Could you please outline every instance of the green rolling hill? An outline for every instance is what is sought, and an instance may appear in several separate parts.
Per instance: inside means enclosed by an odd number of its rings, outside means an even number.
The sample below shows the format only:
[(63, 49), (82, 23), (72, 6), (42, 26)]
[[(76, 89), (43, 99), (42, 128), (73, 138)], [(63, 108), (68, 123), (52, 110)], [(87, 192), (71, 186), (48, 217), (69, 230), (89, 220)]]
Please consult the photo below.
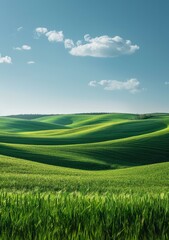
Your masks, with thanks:
[(73, 115), (45, 116), (29, 120), (19, 118), (3, 117), (0, 118), (0, 154), (2, 155), (45, 164), (85, 170), (93, 170), (116, 169), (137, 166), (146, 165), (155, 163), (168, 162), (169, 158), (169, 149), (168, 145), (169, 139), (169, 114), (153, 114), (148, 118), (139, 118), (138, 115), (130, 114), (77, 114)]

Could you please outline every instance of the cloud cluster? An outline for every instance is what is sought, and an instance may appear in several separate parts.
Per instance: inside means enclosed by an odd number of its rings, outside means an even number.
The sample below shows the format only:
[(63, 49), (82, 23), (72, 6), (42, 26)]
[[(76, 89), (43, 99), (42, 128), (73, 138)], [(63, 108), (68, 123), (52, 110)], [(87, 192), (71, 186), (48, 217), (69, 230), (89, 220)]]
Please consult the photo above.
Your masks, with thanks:
[(73, 40), (68, 38), (64, 40), (64, 36), (63, 31), (55, 31), (57, 30), (48, 31), (48, 29), (44, 27), (39, 27), (35, 29), (36, 36), (39, 37), (43, 35), (47, 37), (49, 42), (64, 42), (65, 49), (69, 49), (69, 53), (74, 56), (81, 56), (85, 57), (86, 56), (103, 58), (110, 57), (115, 57), (123, 55), (129, 55), (135, 53), (138, 49), (139, 51), (139, 46), (135, 44), (131, 44), (133, 43), (129, 40), (126, 40), (119, 36), (117, 36), (111, 37), (106, 35), (100, 36), (93, 38), (88, 34), (84, 35), (84, 40), (78, 40), (75, 44)]
[(25, 51), (30, 50), (31, 50), (31, 46), (27, 45), (22, 45), (24, 46), (14, 48), (14, 50), (22, 51), (23, 50), (27, 50)]
[(8, 56), (4, 56), (3, 58), (0, 54), (0, 63), (12, 64), (10, 63), (12, 63), (12, 58)]
[(112, 91), (117, 90), (126, 90), (132, 93), (136, 93), (136, 92), (140, 91), (140, 82), (135, 78), (131, 78), (133, 79), (130, 79), (126, 81), (110, 80), (93, 81), (91, 81), (89, 82), (89, 86), (94, 87), (101, 86), (106, 90)]
[(130, 40), (125, 40), (122, 38), (118, 36), (112, 37), (110, 37), (106, 35), (93, 38), (91, 38), (89, 34), (87, 34), (83, 37), (85, 42), (79, 41), (74, 46), (74, 42), (71, 46), (71, 51), (70, 49), (69, 53), (74, 56), (81, 56), (86, 57), (84, 56), (96, 57), (100, 57), (98, 58), (105, 57), (116, 57), (122, 55), (129, 55), (135, 53), (138, 49), (139, 51), (139, 46), (137, 45), (133, 45)]
[[(34, 32), (37, 39), (43, 36), (47, 38), (49, 42), (63, 42), (65, 49), (67, 49), (70, 54), (74, 56), (80, 56), (84, 57), (86, 56), (102, 58), (111, 57), (115, 57), (123, 55), (129, 55), (135, 53), (139, 49), (139, 45), (133, 44), (130, 40), (126, 40), (119, 36), (109, 37), (111, 36), (105, 35), (101, 36), (97, 36), (93, 38), (88, 34), (84, 35), (84, 40), (79, 40), (75, 42), (71, 39), (64, 37), (63, 31), (49, 30), (45, 27), (37, 27)], [(105, 90), (126, 89), (133, 93), (139, 84), (139, 82), (135, 79), (131, 79), (126, 82), (121, 82), (114, 80), (103, 80), (99, 82), (93, 81), (89, 83), (90, 86), (94, 86), (98, 85), (103, 86)], [(25, 44), (20, 47), (12, 48), (15, 50), (22, 51), (26, 51), (31, 50), (31, 46)], [(4, 57), (0, 57), (0, 63), (11, 63), (12, 61), (10, 57), (6, 56)], [(17, 29), (18, 32), (24, 28), (19, 26)], [(27, 64), (34, 64), (34, 61), (28, 61)], [(134, 83), (136, 85), (133, 87)]]
[(129, 55), (135, 53), (138, 49), (139, 51), (139, 46), (135, 44), (131, 44), (133, 43), (129, 40), (126, 40), (119, 36), (117, 36), (111, 37), (106, 35), (100, 36), (93, 38), (88, 34), (84, 35), (84, 40), (78, 40), (75, 44), (72, 39), (66, 38), (68, 39), (64, 39), (64, 36), (63, 31), (55, 31), (57, 30), (48, 31), (48, 29), (44, 27), (39, 27), (35, 29), (36, 36), (38, 37), (38, 38), (43, 35), (48, 38), (49, 43), (50, 42), (64, 42), (65, 49), (69, 49), (69, 53), (74, 56), (81, 56), (85, 57), (86, 56), (103, 58), (110, 57), (116, 57), (122, 55)]
[(39, 37), (43, 35), (47, 37), (49, 42), (63, 42), (64, 38), (64, 36), (63, 31), (55, 31), (57, 30), (48, 31), (48, 29), (44, 27), (39, 27), (35, 29), (36, 36)]

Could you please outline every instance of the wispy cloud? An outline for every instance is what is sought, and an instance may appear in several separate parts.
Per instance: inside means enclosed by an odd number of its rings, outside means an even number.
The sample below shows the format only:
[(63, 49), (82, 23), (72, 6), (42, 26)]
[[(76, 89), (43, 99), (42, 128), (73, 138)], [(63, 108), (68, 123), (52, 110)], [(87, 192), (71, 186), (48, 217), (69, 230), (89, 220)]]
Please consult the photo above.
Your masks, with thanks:
[(32, 65), (30, 64), (35, 64), (35, 61), (28, 61), (27, 64)]
[(98, 84), (98, 82), (94, 80), (92, 81), (90, 81), (88, 85), (92, 87), (96, 87)]
[(31, 46), (27, 45), (22, 45), (24, 46), (12, 48), (15, 50), (22, 51), (23, 50), (27, 50), (25, 51), (31, 50)]
[(110, 37), (106, 35), (93, 38), (91, 38), (89, 34), (84, 35), (84, 40), (83, 42), (79, 40), (76, 45), (77, 46), (72, 45), (71, 50), (68, 52), (72, 55), (77, 56), (104, 57), (116, 57), (122, 55), (129, 55), (135, 53), (138, 49), (139, 51), (139, 46), (137, 45), (133, 45), (130, 40), (125, 40), (122, 38), (118, 36), (112, 37)]
[(126, 90), (132, 93), (135, 93), (141, 90), (140, 86), (140, 82), (135, 78), (131, 78), (133, 79), (130, 79), (126, 81), (110, 80), (93, 81), (90, 81), (88, 85), (92, 87), (95, 87), (100, 86), (104, 88), (106, 90), (112, 91), (119, 90)]
[(4, 56), (3, 58), (0, 54), (0, 65), (2, 63), (11, 64), (12, 62), (12, 58), (8, 56)]
[(35, 29), (35, 32), (39, 38), (42, 34), (43, 35), (48, 32), (48, 29), (45, 27), (39, 27)]
[(74, 43), (73, 40), (69, 39), (65, 39), (64, 44), (65, 48), (70, 49), (74, 47)]
[(17, 30), (18, 32), (24, 29), (23, 28), (22, 26), (20, 27), (18, 27)]
[(166, 80), (165, 85), (169, 85), (169, 81), (167, 81)]

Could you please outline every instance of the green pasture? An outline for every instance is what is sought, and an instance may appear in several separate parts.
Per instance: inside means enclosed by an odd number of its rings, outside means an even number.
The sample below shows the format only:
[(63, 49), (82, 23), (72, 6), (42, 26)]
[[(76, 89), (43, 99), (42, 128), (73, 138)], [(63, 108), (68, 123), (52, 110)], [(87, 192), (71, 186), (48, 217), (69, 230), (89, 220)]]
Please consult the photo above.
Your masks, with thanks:
[(168, 225), (169, 219), (169, 114), (149, 114), (145, 115), (123, 114), (77, 114), (41, 116), (23, 115), (7, 117), (0, 117), (0, 239), (73, 239), (136, 239), (169, 239), (169, 229)]

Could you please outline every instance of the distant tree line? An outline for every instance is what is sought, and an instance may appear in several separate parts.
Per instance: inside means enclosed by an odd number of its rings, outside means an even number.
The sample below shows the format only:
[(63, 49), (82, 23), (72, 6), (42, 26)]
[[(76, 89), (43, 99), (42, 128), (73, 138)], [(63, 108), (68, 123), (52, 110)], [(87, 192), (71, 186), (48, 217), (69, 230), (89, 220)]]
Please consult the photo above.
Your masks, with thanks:
[(138, 114), (137, 117), (137, 119), (141, 119), (139, 120), (144, 119), (148, 119), (153, 117), (153, 114)]
[[(19, 114), (17, 115), (9, 115), (6, 117), (18, 118), (23, 119), (27, 119), (29, 120), (38, 118), (42, 117), (51, 116), (68, 115), (70, 115), (68, 114)], [(110, 114), (110, 112), (91, 112), (87, 113), (70, 113), (71, 116), (72, 115), (97, 115), (106, 114)]]
[(52, 116), (57, 114), (48, 114), (50, 115), (46, 114), (19, 114), (17, 115), (11, 115), (6, 117), (9, 117), (14, 118), (25, 119), (29, 120), (38, 118), (48, 116)]

